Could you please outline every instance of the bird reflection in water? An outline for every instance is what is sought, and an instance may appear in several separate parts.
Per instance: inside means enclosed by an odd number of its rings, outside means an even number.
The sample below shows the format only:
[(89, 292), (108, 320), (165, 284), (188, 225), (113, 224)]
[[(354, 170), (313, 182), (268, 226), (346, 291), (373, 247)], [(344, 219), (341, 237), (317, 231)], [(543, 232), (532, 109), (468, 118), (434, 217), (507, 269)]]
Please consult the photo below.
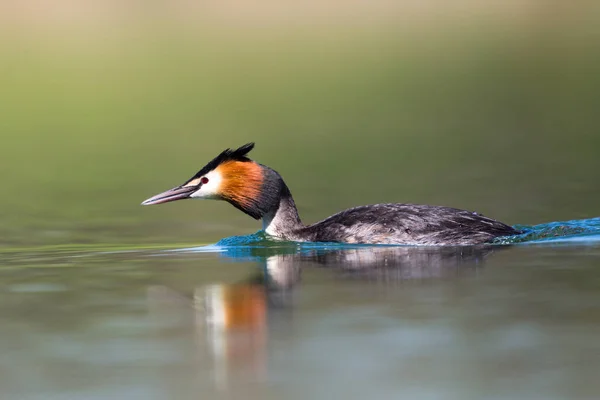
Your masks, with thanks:
[[(267, 377), (267, 353), (268, 335), (274, 324), (280, 327), (290, 321), (284, 318), (294, 309), (294, 296), (300, 292), (302, 271), (321, 269), (342, 279), (362, 280), (367, 284), (373, 281), (399, 284), (415, 280), (450, 279), (466, 275), (471, 277), (478, 272), (489, 255), (506, 247), (452, 247), (430, 248), (402, 247), (295, 247), (240, 247), (227, 248), (221, 254), (231, 260), (244, 262), (255, 261), (261, 265), (261, 270), (246, 280), (237, 284), (215, 284), (195, 288), (192, 298), (174, 293), (168, 297), (179, 297), (178, 303), (193, 307), (194, 328), (198, 353), (209, 354), (212, 361), (211, 369), (217, 388), (227, 390), (232, 382), (238, 382), (242, 375), (245, 381), (264, 382)], [(154, 287), (149, 293), (152, 303), (161, 302), (170, 289)]]

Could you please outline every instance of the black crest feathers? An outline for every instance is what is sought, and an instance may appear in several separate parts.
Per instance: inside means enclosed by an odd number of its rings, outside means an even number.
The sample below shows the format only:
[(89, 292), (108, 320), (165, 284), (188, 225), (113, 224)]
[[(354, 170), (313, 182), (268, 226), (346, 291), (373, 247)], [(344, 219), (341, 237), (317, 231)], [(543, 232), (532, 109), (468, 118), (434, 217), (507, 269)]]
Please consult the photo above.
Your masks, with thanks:
[(246, 155), (254, 148), (255, 144), (252, 141), (234, 150), (229, 148), (224, 150), (216, 157), (207, 164), (190, 179), (187, 181), (189, 182), (197, 178), (201, 177), (205, 175), (216, 168), (221, 164), (228, 161), (239, 161), (246, 162), (251, 161)]

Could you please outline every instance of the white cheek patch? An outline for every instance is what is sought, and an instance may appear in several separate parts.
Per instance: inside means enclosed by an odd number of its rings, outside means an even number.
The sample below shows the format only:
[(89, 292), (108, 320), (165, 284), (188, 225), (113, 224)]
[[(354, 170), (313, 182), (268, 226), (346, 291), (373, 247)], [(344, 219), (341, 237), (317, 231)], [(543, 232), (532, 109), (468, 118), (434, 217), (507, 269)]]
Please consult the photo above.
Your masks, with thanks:
[(202, 178), (196, 178), (187, 183), (184, 187), (189, 187), (196, 186), (200, 183), (201, 179)]
[[(222, 179), (221, 174), (217, 171), (212, 170), (204, 176), (209, 180), (206, 184), (202, 184), (200, 188), (196, 192), (192, 193), (190, 197), (194, 198), (209, 199), (218, 197), (220, 187)], [(197, 179), (199, 183), (202, 177)]]

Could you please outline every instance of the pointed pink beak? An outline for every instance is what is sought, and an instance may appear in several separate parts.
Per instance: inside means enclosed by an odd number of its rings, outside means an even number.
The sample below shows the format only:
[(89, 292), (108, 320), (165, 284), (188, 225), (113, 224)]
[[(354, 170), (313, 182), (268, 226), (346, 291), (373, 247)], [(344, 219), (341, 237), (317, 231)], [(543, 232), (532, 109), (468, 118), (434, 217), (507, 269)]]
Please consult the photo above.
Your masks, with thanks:
[(185, 199), (190, 198), (190, 195), (198, 189), (194, 186), (180, 186), (158, 194), (148, 199), (141, 203), (141, 205), (153, 205), (165, 203), (177, 200)]

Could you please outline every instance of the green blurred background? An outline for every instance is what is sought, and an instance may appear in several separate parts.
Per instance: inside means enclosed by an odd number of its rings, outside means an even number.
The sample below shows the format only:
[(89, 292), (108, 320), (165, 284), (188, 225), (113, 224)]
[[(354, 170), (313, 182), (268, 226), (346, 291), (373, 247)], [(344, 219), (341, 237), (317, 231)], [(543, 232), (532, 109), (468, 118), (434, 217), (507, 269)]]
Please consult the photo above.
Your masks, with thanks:
[(210, 243), (225, 236), (255, 232), (261, 226), (226, 203), (189, 201), (145, 208), (138, 204), (149, 196), (185, 181), (222, 149), (256, 141), (253, 158), (278, 170), (290, 186), (305, 222), (313, 222), (346, 207), (377, 202), (407, 202), (445, 205), (476, 210), (511, 224), (528, 224), (598, 216), (600, 155), (600, 22), (597, 5), (527, 0), (520, 2), (401, 2), (310, 2), (282, 4), (273, 1), (247, 2), (80, 2), (60, 0), (49, 4), (31, 0), (3, 2), (0, 6), (0, 180), (0, 247), (7, 249), (26, 246), (122, 244), (136, 246)]

